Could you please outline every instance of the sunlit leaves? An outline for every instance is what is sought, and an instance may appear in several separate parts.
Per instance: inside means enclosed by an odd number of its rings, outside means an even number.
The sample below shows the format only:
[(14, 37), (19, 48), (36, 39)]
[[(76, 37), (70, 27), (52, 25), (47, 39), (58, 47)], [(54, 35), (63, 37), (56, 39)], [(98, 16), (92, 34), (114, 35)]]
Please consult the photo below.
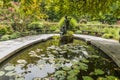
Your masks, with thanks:
[(95, 69), (94, 74), (97, 75), (103, 75), (104, 73), (105, 72), (100, 69)]
[(94, 80), (92, 77), (86, 76), (81, 77), (84, 79), (82, 80)]

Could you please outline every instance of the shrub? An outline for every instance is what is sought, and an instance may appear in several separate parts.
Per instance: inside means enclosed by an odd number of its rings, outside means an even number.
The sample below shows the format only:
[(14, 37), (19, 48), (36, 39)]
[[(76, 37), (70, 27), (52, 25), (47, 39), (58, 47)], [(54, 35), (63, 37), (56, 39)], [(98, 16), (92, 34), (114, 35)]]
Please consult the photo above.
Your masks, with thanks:
[(72, 18), (70, 21), (70, 25), (72, 29), (75, 29), (78, 25), (77, 21), (75, 20), (77, 19)]
[(14, 32), (14, 33), (10, 35), (10, 39), (15, 39), (20, 37), (20, 32)]
[(60, 29), (57, 29), (53, 32), (57, 33), (60, 33)]
[(109, 34), (107, 33), (102, 36), (104, 38), (110, 39), (114, 37), (112, 34)]
[(64, 25), (64, 20), (65, 20), (63, 16), (58, 23), (58, 26), (61, 27)]
[(42, 29), (43, 27), (43, 23), (41, 22), (32, 22), (32, 23), (28, 25), (28, 29), (37, 31), (38, 29)]
[(67, 31), (67, 34), (65, 35), (72, 37), (73, 37), (74, 32), (72, 31)]
[(11, 34), (13, 31), (11, 27), (12, 26), (6, 26), (7, 32), (7, 34)]
[(1, 38), (1, 40), (6, 41), (4, 40), (9, 40), (10, 39), (10, 35), (3, 35)]
[(81, 34), (82, 32), (83, 31), (78, 30), (74, 33)]
[(54, 31), (58, 29), (58, 27), (56, 26), (52, 26), (51, 25), (50, 30)]
[(0, 25), (0, 35), (3, 35), (7, 33), (7, 29), (5, 25)]

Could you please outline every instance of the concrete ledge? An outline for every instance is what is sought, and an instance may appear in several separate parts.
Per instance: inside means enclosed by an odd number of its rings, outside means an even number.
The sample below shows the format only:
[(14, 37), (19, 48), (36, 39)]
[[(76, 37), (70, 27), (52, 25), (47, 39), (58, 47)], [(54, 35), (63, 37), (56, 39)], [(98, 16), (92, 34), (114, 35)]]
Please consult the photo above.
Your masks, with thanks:
[[(11, 40), (0, 42), (0, 63), (1, 63), (7, 59), (11, 56), (18, 52), (19, 51), (23, 49), (39, 42), (40, 42), (44, 41), (50, 38), (55, 35), (60, 35), (58, 34), (41, 34), (43, 35), (39, 35), (29, 36), (25, 37), (12, 40)], [(79, 35), (75, 34), (74, 37), (75, 39), (79, 39), (87, 42), (87, 41), (96, 47), (102, 50), (107, 55), (120, 67), (120, 45), (118, 41), (107, 39), (102, 38), (93, 36), (85, 35)]]
[(86, 42), (90, 41), (89, 42), (90, 44), (96, 47), (101, 50), (115, 62), (118, 67), (120, 67), (120, 43), (118, 41), (109, 39), (105, 39), (100, 37), (91, 36), (87, 35), (79, 35), (75, 34), (74, 37), (76, 39), (82, 40)]
[[(23, 49), (28, 47), (32, 45), (40, 42), (45, 41), (51, 38), (52, 38), (52, 36), (56, 35), (54, 34), (46, 34), (42, 35), (32, 36), (23, 37), (25, 38), (20, 38), (13, 40), (6, 41), (0, 42), (1, 48), (3, 44), (3, 46), (4, 48), (0, 50), (0, 63), (1, 63), (13, 55), (21, 50), (23, 50)], [(11, 44), (15, 42), (18, 41), (16, 44)], [(32, 39), (29, 38), (33, 37), (32, 38)], [(9, 43), (10, 41), (10, 45)]]

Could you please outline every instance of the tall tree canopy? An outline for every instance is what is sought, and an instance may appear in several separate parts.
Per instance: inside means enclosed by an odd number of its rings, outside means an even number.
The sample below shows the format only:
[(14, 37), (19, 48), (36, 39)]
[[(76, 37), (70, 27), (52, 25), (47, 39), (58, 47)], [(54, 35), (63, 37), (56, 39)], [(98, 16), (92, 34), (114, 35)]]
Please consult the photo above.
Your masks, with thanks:
[[(88, 15), (96, 17), (98, 17), (104, 14), (106, 14), (112, 12), (113, 14), (114, 15), (119, 16), (120, 14), (120, 0), (14, 0), (15, 1), (19, 1), (21, 3), (21, 7), (20, 7), (25, 13), (30, 14), (38, 14), (40, 15), (41, 13), (44, 14), (46, 14), (50, 16), (55, 15), (61, 15), (59, 16), (68, 15), (80, 16), (83, 15)], [(6, 6), (8, 2), (13, 1), (13, 0), (3, 0), (4, 6)], [(41, 15), (41, 17), (42, 16), (44, 15)]]

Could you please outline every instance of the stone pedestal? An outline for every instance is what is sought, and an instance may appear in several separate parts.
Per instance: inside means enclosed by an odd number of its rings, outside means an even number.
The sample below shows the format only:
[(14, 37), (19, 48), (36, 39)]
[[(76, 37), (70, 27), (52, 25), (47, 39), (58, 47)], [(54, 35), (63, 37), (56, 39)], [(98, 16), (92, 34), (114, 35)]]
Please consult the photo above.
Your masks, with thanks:
[(73, 36), (68, 36), (65, 35), (61, 36), (60, 40), (60, 44), (61, 44), (73, 43)]

